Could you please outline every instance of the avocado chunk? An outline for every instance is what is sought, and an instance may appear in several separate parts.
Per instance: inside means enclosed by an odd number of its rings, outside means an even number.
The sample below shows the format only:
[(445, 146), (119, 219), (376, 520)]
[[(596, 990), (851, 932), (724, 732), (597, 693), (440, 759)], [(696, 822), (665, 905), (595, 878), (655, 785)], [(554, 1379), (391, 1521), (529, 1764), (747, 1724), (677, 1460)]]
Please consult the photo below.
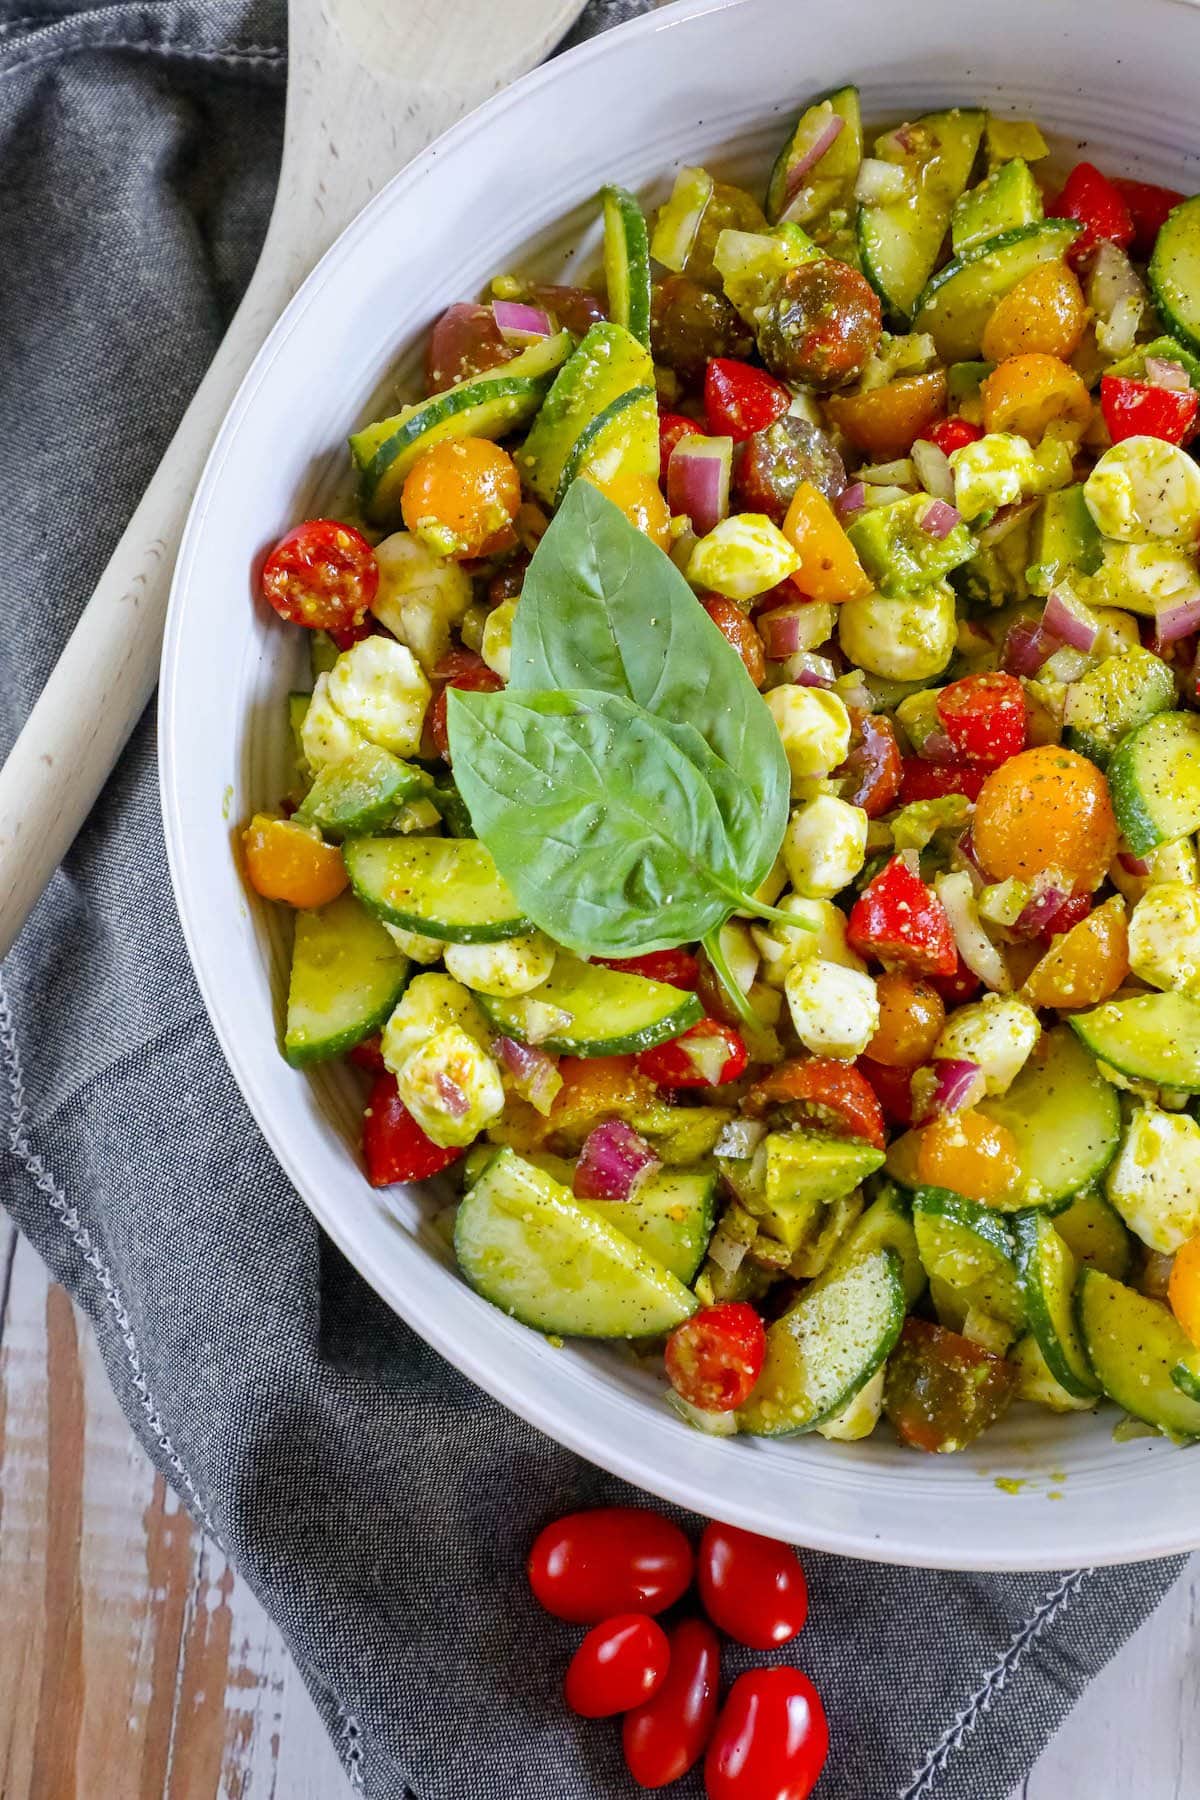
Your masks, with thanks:
[(975, 187), (959, 197), (954, 206), (951, 229), (953, 253), (957, 256), (1012, 229), (1037, 223), (1044, 217), (1040, 192), (1027, 163), (1020, 157), (1015, 157), (997, 168)]
[(880, 593), (891, 598), (908, 598), (929, 588), (975, 554), (975, 539), (961, 520), (943, 537), (934, 536), (921, 525), (931, 505), (939, 504), (922, 493), (867, 510), (849, 527), (848, 535), (864, 569)]
[(1025, 574), (1031, 592), (1044, 597), (1071, 572), (1094, 575), (1103, 559), (1101, 535), (1085, 503), (1083, 483), (1076, 483), (1046, 494), (1038, 517), (1033, 546), (1033, 559)]
[(721, 1161), (722, 1170), (747, 1210), (758, 1218), (764, 1230), (794, 1255), (820, 1226), (825, 1208), (852, 1191), (883, 1163), (883, 1153), (862, 1141), (832, 1138), (813, 1131), (769, 1132), (750, 1163)]

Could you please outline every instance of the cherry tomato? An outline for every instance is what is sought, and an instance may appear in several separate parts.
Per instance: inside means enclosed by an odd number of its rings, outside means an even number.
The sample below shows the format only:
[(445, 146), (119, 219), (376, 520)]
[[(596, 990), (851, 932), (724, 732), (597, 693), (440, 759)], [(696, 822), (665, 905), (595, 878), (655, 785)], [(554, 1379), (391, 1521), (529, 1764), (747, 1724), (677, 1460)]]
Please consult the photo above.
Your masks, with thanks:
[(861, 374), (879, 342), (882, 318), (879, 298), (861, 273), (832, 257), (823, 257), (791, 269), (779, 286), (758, 330), (758, 342), (765, 364), (782, 379), (826, 391), (844, 385)]
[(1031, 352), (1068, 359), (1078, 347), (1089, 316), (1078, 278), (1063, 262), (1038, 264), (1001, 298), (994, 307), (984, 329), (981, 345), (982, 356), (994, 364)]
[(245, 870), (251, 886), (264, 898), (281, 901), (303, 910), (319, 909), (338, 897), (349, 884), (340, 847), (325, 844), (316, 830), (292, 820), (257, 814), (241, 834)]
[(1133, 250), (1138, 257), (1148, 258), (1153, 249), (1158, 233), (1171, 210), (1186, 198), (1178, 191), (1128, 178), (1113, 178), (1112, 183), (1128, 207), (1134, 226)]
[(448, 761), (450, 757), (447, 723), (447, 688), (478, 692), (498, 692), (504, 685), (503, 680), (474, 652), (463, 649), (452, 651), (438, 666), (437, 675), (444, 679), (445, 684), (435, 697), (428, 715), (428, 730), (437, 755)]
[(592, 1625), (621, 1613), (659, 1614), (675, 1603), (691, 1584), (695, 1560), (690, 1543), (678, 1526), (657, 1512), (637, 1507), (610, 1507), (571, 1513), (547, 1525), (537, 1537), (527, 1558), (527, 1573), (534, 1596), (547, 1613), (569, 1622)]
[(938, 716), (949, 739), (961, 756), (974, 763), (994, 768), (1025, 748), (1027, 730), (1025, 692), (1015, 676), (1000, 672), (966, 676), (941, 689), (936, 704)]
[(743, 1109), (751, 1116), (759, 1116), (778, 1105), (799, 1122), (810, 1122), (836, 1135), (861, 1139), (883, 1149), (885, 1141), (884, 1120), (878, 1099), (864, 1076), (849, 1063), (815, 1057), (784, 1062), (757, 1081), (747, 1094)]
[(1070, 896), (1063, 903), (1040, 934), (1043, 941), (1049, 944), (1057, 936), (1068, 932), (1088, 916), (1092, 908), (1092, 895), (1084, 893)]
[(1067, 261), (1077, 270), (1088, 262), (1101, 241), (1109, 241), (1125, 249), (1132, 244), (1135, 233), (1134, 221), (1125, 198), (1112, 182), (1090, 163), (1082, 161), (1072, 169), (1057, 200), (1049, 210), (1050, 216), (1074, 219), (1083, 228), (1067, 253)]
[(672, 1385), (682, 1398), (701, 1411), (719, 1413), (733, 1411), (747, 1400), (761, 1372), (766, 1347), (765, 1328), (755, 1309), (745, 1302), (730, 1302), (699, 1310), (670, 1334), (665, 1351), (666, 1372)]
[(902, 1442), (930, 1453), (952, 1452), (961, 1448), (1002, 1415), (1014, 1395), (1015, 1369), (1007, 1361), (953, 1331), (919, 1318), (909, 1317), (887, 1367), (884, 1407)]
[(310, 629), (343, 630), (359, 626), (376, 595), (380, 572), (373, 549), (356, 529), (333, 519), (314, 519), (299, 524), (278, 541), (268, 556), (261, 574), (261, 589), (266, 600), (284, 619)]
[(972, 1110), (942, 1114), (916, 1133), (916, 1175), (921, 1185), (945, 1189), (982, 1204), (1002, 1200), (1016, 1188), (1021, 1174), (1018, 1146), (1012, 1132), (1004, 1125)]
[(912, 1070), (878, 1063), (865, 1056), (860, 1056), (854, 1065), (868, 1082), (879, 1100), (885, 1121), (892, 1125), (908, 1128), (913, 1124), (914, 1108), (912, 1092)]
[(491, 307), (472, 303), (456, 303), (447, 309), (435, 323), (430, 336), (427, 357), (427, 391), (434, 395), (472, 376), (510, 361), (518, 353), (506, 343), (495, 322)]
[(626, 1715), (623, 1727), (623, 1746), (626, 1763), (634, 1780), (643, 1788), (658, 1788), (680, 1780), (703, 1755), (717, 1717), (720, 1679), (720, 1645), (710, 1625), (696, 1618), (680, 1622), (669, 1635), (670, 1661), (666, 1679), (653, 1698)]
[(347, 1052), (347, 1060), (357, 1067), (374, 1075), (384, 1074), (386, 1070), (382, 1055), (380, 1034), (376, 1033), (364, 1039)]
[(971, 999), (977, 994), (982, 984), (980, 979), (966, 964), (959, 955), (954, 974), (944, 977), (932, 976), (928, 978), (931, 984), (941, 996), (946, 1007), (950, 1009)]
[(734, 486), (743, 510), (763, 513), (781, 526), (801, 481), (807, 481), (831, 502), (841, 493), (846, 483), (845, 466), (829, 434), (793, 414), (785, 414), (765, 429), (746, 439), (735, 464)]
[(738, 443), (764, 429), (787, 412), (791, 404), (791, 393), (780, 381), (746, 363), (728, 358), (711, 358), (707, 364), (704, 390), (705, 410), (709, 433), (715, 436), (730, 436)]
[(980, 792), (972, 829), (974, 845), (980, 864), (994, 882), (1013, 877), (1027, 881), (1053, 868), (1064, 873), (1076, 892), (1090, 892), (1099, 886), (1117, 851), (1118, 832), (1105, 775), (1080, 754), (1053, 744), (1022, 751), (990, 774)]
[(1167, 1296), (1172, 1312), (1184, 1333), (1194, 1345), (1200, 1346), (1200, 1235), (1185, 1242), (1174, 1256), (1168, 1280)]
[(1124, 901), (1117, 895), (1072, 926), (1065, 925), (1025, 979), (1022, 994), (1034, 1008), (1052, 1007), (1067, 1011), (1098, 1005), (1115, 993), (1129, 975), (1127, 916)]
[(656, 477), (638, 470), (619, 469), (606, 476), (596, 472), (585, 472), (582, 478), (590, 482), (622, 511), (630, 522), (665, 552), (671, 547), (671, 513)]
[(608, 314), (604, 300), (591, 289), (571, 285), (534, 283), (530, 285), (529, 296), (531, 302), (550, 311), (560, 326), (581, 337), (595, 324), (607, 320)]
[(684, 437), (699, 434), (702, 428), (696, 421), (683, 415), (667, 411), (659, 411), (660, 483), (665, 490), (667, 482), (668, 467), (673, 450)]
[(704, 1529), (697, 1556), (697, 1579), (701, 1600), (712, 1622), (727, 1636), (750, 1649), (774, 1650), (798, 1635), (809, 1612), (806, 1578), (795, 1551), (785, 1544), (715, 1521)]
[(941, 997), (927, 980), (900, 970), (881, 974), (875, 986), (880, 1015), (878, 1027), (867, 1049), (867, 1056), (876, 1063), (912, 1070), (930, 1058), (945, 1021), (945, 1008)]
[(908, 455), (914, 442), (944, 411), (946, 403), (946, 374), (940, 369), (926, 373), (901, 377), (859, 394), (830, 395), (825, 405), (831, 421), (857, 450), (881, 461)]
[(607, 1718), (648, 1702), (660, 1690), (668, 1672), (670, 1654), (667, 1636), (655, 1620), (640, 1613), (619, 1614), (593, 1627), (582, 1640), (568, 1667), (564, 1686), (567, 1706), (579, 1716), (591, 1719)]
[(822, 1702), (810, 1679), (798, 1670), (785, 1666), (750, 1671), (736, 1680), (719, 1717), (705, 1760), (705, 1790), (709, 1800), (807, 1800), (821, 1774), (828, 1756), (829, 1732)]
[(719, 595), (708, 595), (701, 601), (703, 609), (740, 657), (753, 685), (761, 687), (765, 678), (766, 662), (763, 641), (755, 625), (733, 601)]
[(984, 434), (982, 427), (971, 423), (958, 415), (942, 419), (922, 432), (921, 437), (933, 444), (948, 457), (955, 451), (982, 438)]
[(743, 358), (753, 352), (754, 336), (723, 293), (703, 286), (685, 274), (674, 274), (653, 283), (651, 309), (651, 346), (655, 362), (673, 369), (689, 385), (703, 385), (707, 361), (713, 357)]
[(385, 1072), (373, 1084), (363, 1116), (363, 1153), (369, 1182), (376, 1187), (426, 1179), (441, 1171), (465, 1154), (462, 1147), (444, 1147), (434, 1144), (408, 1111), (399, 1097), (394, 1076)]
[(1101, 380), (1101, 409), (1110, 437), (1114, 443), (1130, 437), (1146, 435), (1180, 446), (1194, 434), (1200, 402), (1200, 395), (1193, 389), (1178, 390), (1127, 377), (1105, 374)]
[(887, 716), (851, 709), (852, 734), (850, 754), (835, 774), (844, 782), (842, 796), (848, 803), (859, 807), (872, 819), (880, 817), (891, 809), (900, 794), (902, 779), (902, 760), (894, 728)]
[(957, 965), (957, 952), (951, 926), (942, 903), (899, 856), (893, 857), (867, 886), (851, 910), (847, 927), (847, 942), (860, 955), (927, 975), (952, 975)]
[(977, 799), (988, 773), (987, 768), (964, 765), (941, 765), (930, 763), (919, 757), (905, 757), (899, 793), (900, 802), (905, 805), (955, 794), (959, 794), (972, 801)]
[(404, 524), (409, 531), (427, 543), (437, 554), (459, 560), (479, 558), (510, 546), (515, 541), (511, 525), (521, 501), (520, 479), (512, 459), (501, 447), (482, 437), (443, 438), (416, 460), (404, 483), (401, 502)]
[(636, 1067), (660, 1088), (701, 1088), (722, 1085), (738, 1079), (748, 1064), (748, 1047), (738, 1031), (715, 1019), (706, 1017), (676, 1038), (639, 1054)]
[(695, 991), (699, 980), (700, 968), (698, 960), (691, 952), (681, 949), (673, 949), (624, 958), (593, 958), (596, 962), (616, 971), (637, 974), (647, 979), (663, 982), (681, 989)]

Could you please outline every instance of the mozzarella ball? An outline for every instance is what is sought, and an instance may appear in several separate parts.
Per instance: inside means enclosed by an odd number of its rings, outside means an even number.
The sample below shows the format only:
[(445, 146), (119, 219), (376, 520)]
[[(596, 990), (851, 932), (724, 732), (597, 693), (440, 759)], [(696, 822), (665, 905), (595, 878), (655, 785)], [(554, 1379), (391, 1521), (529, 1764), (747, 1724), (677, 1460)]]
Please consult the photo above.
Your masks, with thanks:
[(877, 594), (844, 603), (839, 609), (839, 639), (845, 655), (860, 668), (884, 678), (903, 681), (929, 680), (944, 670), (955, 649), (957, 633), (954, 592), (943, 582), (911, 597), (892, 599)]
[(815, 1054), (850, 1059), (863, 1053), (879, 1027), (880, 1011), (873, 977), (817, 956), (799, 961), (786, 975), (785, 992), (794, 1028), (802, 1043)]
[(336, 709), (371, 741), (401, 757), (412, 756), (419, 750), (425, 713), (431, 698), (431, 688), (410, 648), (380, 635), (362, 640), (340, 655), (329, 676), (329, 697)]
[(785, 684), (766, 694), (766, 701), (780, 734), (794, 785), (809, 778), (824, 776), (844, 761), (849, 751), (851, 732), (850, 718), (845, 704), (839, 696), (826, 690)]
[(846, 887), (864, 866), (869, 822), (865, 811), (834, 796), (823, 794), (793, 812), (785, 835), (782, 853), (792, 886), (799, 895), (815, 899), (829, 899)]

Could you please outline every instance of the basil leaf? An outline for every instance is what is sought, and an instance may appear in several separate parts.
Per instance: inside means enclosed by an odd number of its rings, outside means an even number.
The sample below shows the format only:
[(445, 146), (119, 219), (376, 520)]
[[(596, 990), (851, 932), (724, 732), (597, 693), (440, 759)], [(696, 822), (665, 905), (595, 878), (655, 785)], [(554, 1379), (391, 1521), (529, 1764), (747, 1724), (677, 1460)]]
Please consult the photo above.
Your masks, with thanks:
[(746, 888), (755, 889), (771, 869), (786, 827), (790, 792), (789, 771), (779, 732), (737, 653), (706, 614), (675, 564), (590, 483), (576, 480), (540, 542), (526, 574), (514, 621), (510, 690), (591, 689), (621, 695), (661, 719), (690, 726), (728, 770), (727, 791), (736, 785), (747, 793), (747, 801), (728, 817), (730, 836)]
[[(713, 788), (668, 728), (622, 696), (595, 691), (515, 693), (511, 688), (498, 694), (448, 689), (448, 730), (456, 779), (476, 829), (527, 916), (559, 943), (584, 955), (627, 955), (697, 940), (722, 922), (743, 897), (736, 857)], [(699, 753), (717, 762), (698, 737)]]

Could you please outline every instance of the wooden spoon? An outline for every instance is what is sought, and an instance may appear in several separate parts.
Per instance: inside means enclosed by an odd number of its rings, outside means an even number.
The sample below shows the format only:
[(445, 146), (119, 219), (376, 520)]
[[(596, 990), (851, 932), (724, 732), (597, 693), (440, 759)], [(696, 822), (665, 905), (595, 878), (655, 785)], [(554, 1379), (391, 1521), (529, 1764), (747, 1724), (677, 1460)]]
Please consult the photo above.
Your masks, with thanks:
[(300, 283), (353, 216), (380, 187), (457, 118), (542, 59), (583, 9), (578, 0), (359, 0), (289, 0), (289, 73), (283, 158), (277, 197), (257, 269), (229, 330), (0, 774), (0, 959), (5, 954), (77, 834), (151, 695), (156, 682), (170, 582), (187, 512), (213, 439), (257, 350)]

